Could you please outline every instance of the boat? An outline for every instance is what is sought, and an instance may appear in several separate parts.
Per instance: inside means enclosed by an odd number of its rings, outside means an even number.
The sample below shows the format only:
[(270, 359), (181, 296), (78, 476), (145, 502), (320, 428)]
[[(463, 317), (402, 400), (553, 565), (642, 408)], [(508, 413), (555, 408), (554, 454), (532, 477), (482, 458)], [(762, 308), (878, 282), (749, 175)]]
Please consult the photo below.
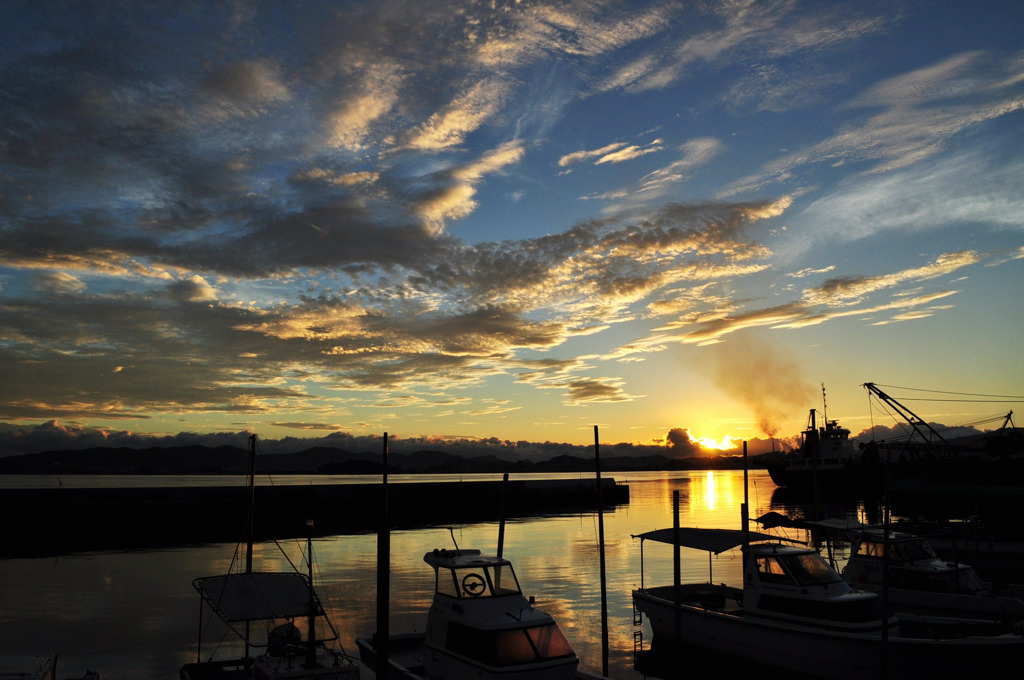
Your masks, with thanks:
[[(434, 571), (435, 593), (428, 612), (425, 632), (391, 635), (387, 638), (390, 675), (411, 680), (450, 680), (458, 678), (524, 680), (568, 680), (575, 676), (579, 660), (572, 647), (550, 615), (534, 606), (534, 600), (523, 595), (510, 561), (502, 557), (486, 555), (475, 549), (440, 550), (427, 551), (423, 559)], [(356, 640), (362, 662), (376, 669), (378, 646), (372, 636)]]
[(772, 481), (778, 486), (800, 491), (820, 490), (841, 490), (850, 489), (864, 491), (866, 483), (876, 481), (878, 475), (868, 474), (874, 467), (865, 462), (850, 437), (850, 430), (840, 426), (837, 420), (828, 420), (827, 416), (823, 418), (824, 426), (817, 426), (816, 409), (810, 409), (807, 426), (801, 433), (801, 443), (798, 448), (767, 464), (767, 468)]
[(766, 528), (783, 526), (809, 530), (825, 544), (831, 565), (836, 568), (843, 561), (835, 556), (835, 544), (850, 541), (849, 555), (840, 571), (845, 581), (853, 587), (885, 595), (888, 606), (900, 619), (902, 632), (906, 635), (944, 637), (971, 635), (1024, 634), (1024, 585), (1001, 585), (983, 581), (971, 565), (941, 558), (926, 537), (905, 531), (896, 531), (847, 519), (795, 520), (773, 512), (758, 518), (757, 522)]
[[(57, 680), (57, 664), (58, 658), (57, 654), (39, 655), (9, 655), (0, 655), (0, 680)], [(71, 680), (101, 680), (101, 676), (97, 671), (87, 670), (76, 678)]]
[(6, 680), (10, 679), (29, 680), (56, 680), (57, 655), (6, 655), (0, 656), (0, 679)]
[(928, 628), (934, 634), (952, 635), (966, 631), (997, 633), (1024, 633), (1024, 586), (1009, 586), (999, 589), (993, 583), (984, 583), (971, 565), (941, 558), (925, 537), (876, 527), (864, 526), (851, 533), (850, 556), (842, 571), (845, 580), (853, 586), (880, 593), (886, 585), (889, 605), (898, 615), (905, 629), (912, 623)]
[[(813, 548), (767, 534), (751, 532), (745, 529), (671, 528), (639, 534), (641, 549), (641, 587), (632, 591), (635, 610), (649, 622), (653, 635), (652, 650), (698, 649), (812, 677), (855, 680), (868, 677), (896, 677), (963, 678), (981, 668), (1008, 667), (1024, 658), (1024, 639), (1017, 635), (973, 635), (944, 639), (913, 637), (902, 633), (898, 618), (884, 611), (878, 594), (853, 588)], [(743, 560), (742, 584), (737, 586), (708, 582), (683, 584), (677, 577), (672, 585), (646, 586), (643, 571), (643, 545), (646, 540), (718, 554), (741, 547)], [(692, 654), (677, 662), (677, 669), (689, 664)]]
[[(200, 633), (195, 662), (181, 666), (179, 680), (211, 680), (216, 678), (237, 680), (360, 680), (360, 671), (355, 659), (341, 650), (328, 648), (326, 643), (338, 641), (339, 636), (326, 614), (314, 587), (312, 544), (313, 522), (308, 520), (305, 556), (307, 573), (297, 571), (253, 571), (252, 506), (247, 523), (249, 533), (244, 570), (194, 579), (193, 585), (204, 603), (244, 644), (244, 653), (239, 657), (202, 660), (203, 608), (200, 612)], [(254, 435), (249, 438), (253, 463), (250, 477), (251, 505), (255, 506), (255, 453), (256, 439)], [(267, 632), (265, 639), (258, 639), (252, 632), (253, 622), (259, 622)], [(320, 621), (331, 634), (317, 634)], [(264, 650), (258, 654), (249, 653), (252, 648)], [(295, 624), (304, 623), (305, 633)]]

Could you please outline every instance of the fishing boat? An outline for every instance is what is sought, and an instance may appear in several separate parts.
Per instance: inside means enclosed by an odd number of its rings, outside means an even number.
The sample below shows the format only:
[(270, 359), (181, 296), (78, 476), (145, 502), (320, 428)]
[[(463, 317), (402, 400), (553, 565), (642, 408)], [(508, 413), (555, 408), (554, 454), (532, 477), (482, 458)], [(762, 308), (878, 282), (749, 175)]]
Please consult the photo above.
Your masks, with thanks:
[[(810, 531), (822, 545), (833, 568), (840, 568), (844, 580), (853, 587), (885, 595), (888, 606), (899, 617), (903, 635), (938, 637), (960, 637), (965, 635), (1024, 634), (1024, 586), (1011, 584), (998, 586), (991, 582), (984, 582), (970, 564), (940, 558), (926, 537), (905, 531), (896, 531), (841, 518), (817, 520), (793, 519), (771, 511), (755, 520), (765, 528), (790, 527)], [(850, 554), (844, 561), (838, 554), (848, 540)]]
[[(955, 638), (913, 637), (902, 634), (897, 616), (883, 616), (879, 595), (851, 588), (812, 548), (781, 544), (759, 534), (744, 549), (744, 581), (742, 587), (708, 583), (645, 587), (633, 591), (634, 606), (649, 621), (654, 637), (651, 648), (699, 648), (814, 677), (855, 679), (881, 676), (887, 672), (893, 677), (962, 678), (981, 667), (996, 668), (1024, 659), (1024, 640), (1018, 635), (969, 635)], [(686, 529), (677, 538), (673, 529), (640, 534), (641, 541), (652, 540), (716, 553), (743, 545), (742, 531)]]
[[(1024, 638), (1018, 635), (969, 635), (944, 639), (904, 636), (897, 618), (886, 611), (878, 594), (853, 588), (812, 548), (789, 539), (749, 531), (746, 470), (740, 529), (682, 529), (678, 523), (678, 491), (674, 492), (674, 527), (639, 534), (641, 549), (641, 587), (633, 591), (634, 609), (649, 622), (653, 634), (652, 649), (667, 648), (677, 653), (685, 647), (696, 648), (812, 677), (855, 680), (868, 677), (918, 677), (963, 679), (981, 668), (1009, 667), (1024, 657)], [(707, 582), (682, 584), (680, 547), (716, 554), (741, 547), (743, 580), (739, 586), (714, 583), (710, 573)], [(673, 584), (647, 587), (644, 572), (644, 541), (667, 543), (676, 551)], [(679, 671), (689, 661), (679, 660), (674, 668)]]
[(837, 420), (830, 420), (823, 416), (824, 426), (817, 425), (816, 409), (810, 409), (807, 426), (801, 433), (801, 443), (799, 448), (768, 464), (767, 469), (772, 480), (776, 485), (796, 490), (835, 490), (852, 489), (863, 490), (864, 483), (875, 480), (875, 476), (869, 476), (862, 461), (862, 456), (850, 439), (850, 430), (840, 426)]
[(886, 533), (883, 528), (863, 526), (851, 534), (850, 556), (842, 571), (845, 580), (853, 586), (879, 593), (886, 587), (889, 606), (898, 614), (905, 630), (912, 623), (922, 626), (936, 634), (955, 635), (962, 631), (1009, 633), (1024, 633), (1024, 586), (1008, 586), (1000, 590), (993, 583), (984, 583), (971, 565), (941, 558), (925, 537), (903, 532), (891, 531)]
[[(241, 680), (358, 680), (361, 674), (354, 659), (339, 649), (328, 649), (327, 642), (337, 642), (339, 636), (324, 609), (314, 587), (312, 544), (313, 522), (308, 520), (305, 556), (306, 574), (297, 570), (264, 572), (253, 571), (253, 520), (254, 508), (250, 506), (246, 557), (244, 570), (194, 579), (193, 584), (203, 602), (244, 644), (244, 653), (239, 657), (202, 660), (203, 608), (200, 612), (200, 633), (195, 662), (184, 665), (179, 672), (180, 680), (236, 679)], [(255, 497), (255, 436), (251, 436), (252, 472), (249, 479), (253, 506)], [(262, 638), (253, 633), (254, 622), (267, 632)], [(305, 624), (305, 634), (295, 623)], [(259, 654), (250, 654), (251, 649), (262, 649)], [(317, 632), (323, 627), (330, 633)]]
[[(458, 678), (525, 680), (567, 680), (574, 677), (578, 666), (578, 657), (552, 617), (534, 606), (534, 600), (523, 595), (510, 561), (502, 557), (481, 554), (480, 550), (457, 549), (428, 551), (422, 559), (434, 570), (435, 592), (428, 614), (425, 633), (408, 633), (388, 636), (388, 657), (392, 678), (448, 680)], [(378, 646), (371, 637), (357, 639), (361, 660), (371, 668), (376, 667)]]

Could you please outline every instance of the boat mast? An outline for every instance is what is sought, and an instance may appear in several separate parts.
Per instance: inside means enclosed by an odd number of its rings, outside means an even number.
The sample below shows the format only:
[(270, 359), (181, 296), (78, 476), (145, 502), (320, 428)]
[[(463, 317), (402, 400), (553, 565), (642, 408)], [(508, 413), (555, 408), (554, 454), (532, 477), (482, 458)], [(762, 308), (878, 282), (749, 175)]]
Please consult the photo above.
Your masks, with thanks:
[(821, 385), (822, 389), (823, 401), (823, 417), (826, 424), (826, 428), (828, 427), (827, 408), (827, 400), (825, 387), (823, 383)]
[(256, 449), (256, 442), (257, 438), (256, 434), (249, 435), (250, 453), (250, 471), (249, 480), (250, 504), (247, 527), (246, 573), (252, 573), (254, 533), (255, 489)]
[[(253, 568), (254, 534), (255, 494), (256, 450), (257, 435), (254, 433), (249, 436), (250, 452), (250, 471), (249, 480), (250, 504), (247, 525), (246, 573), (251, 573)], [(245, 638), (244, 651), (245, 667), (249, 668), (250, 648), (249, 640), (250, 634), (250, 620), (245, 620)]]

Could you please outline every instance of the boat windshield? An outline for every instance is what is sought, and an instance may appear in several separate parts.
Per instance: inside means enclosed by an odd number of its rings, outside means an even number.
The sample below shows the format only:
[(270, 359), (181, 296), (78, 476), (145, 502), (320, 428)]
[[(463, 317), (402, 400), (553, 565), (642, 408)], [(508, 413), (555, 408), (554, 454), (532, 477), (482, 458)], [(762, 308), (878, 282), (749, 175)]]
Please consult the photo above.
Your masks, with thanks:
[(462, 567), (437, 569), (436, 593), (458, 598), (485, 598), (519, 594), (521, 592), (511, 564), (499, 564), (497, 565), (479, 565)]
[(798, 585), (810, 585), (840, 582), (842, 577), (830, 567), (818, 553), (803, 553), (801, 554), (781, 556), (781, 558), (790, 574)]
[[(936, 558), (937, 555), (928, 542), (922, 539), (889, 543), (889, 559), (894, 561), (907, 562)], [(885, 545), (883, 541), (869, 540), (864, 540), (857, 547), (856, 554), (867, 557), (881, 558), (885, 551)]]
[(532, 627), (502, 630), (484, 630), (453, 622), (448, 625), (447, 638), (447, 646), (452, 651), (490, 666), (509, 666), (525, 664), (572, 656), (575, 654), (570, 644), (555, 623)]
[(800, 585), (810, 585), (840, 582), (841, 578), (817, 553), (803, 553), (805, 554), (757, 557), (757, 565), (761, 582), (780, 583)]

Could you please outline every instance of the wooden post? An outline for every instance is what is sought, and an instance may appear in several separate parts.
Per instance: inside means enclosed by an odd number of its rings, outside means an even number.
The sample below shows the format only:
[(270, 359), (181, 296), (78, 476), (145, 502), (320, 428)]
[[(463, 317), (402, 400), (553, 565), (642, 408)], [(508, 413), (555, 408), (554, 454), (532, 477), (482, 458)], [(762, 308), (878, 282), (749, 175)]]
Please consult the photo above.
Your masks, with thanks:
[(678, 488), (673, 493), (673, 605), (674, 622), (672, 665), (674, 676), (681, 677), (682, 665), (681, 649), (682, 645), (681, 577), (680, 530), (679, 505), (680, 498)]
[(374, 642), (376, 653), (376, 679), (381, 680), (389, 680), (389, 639), (390, 631), (389, 612), (390, 590), (390, 540), (388, 506), (388, 436), (385, 431), (383, 440), (382, 504), (377, 543), (377, 630)]

